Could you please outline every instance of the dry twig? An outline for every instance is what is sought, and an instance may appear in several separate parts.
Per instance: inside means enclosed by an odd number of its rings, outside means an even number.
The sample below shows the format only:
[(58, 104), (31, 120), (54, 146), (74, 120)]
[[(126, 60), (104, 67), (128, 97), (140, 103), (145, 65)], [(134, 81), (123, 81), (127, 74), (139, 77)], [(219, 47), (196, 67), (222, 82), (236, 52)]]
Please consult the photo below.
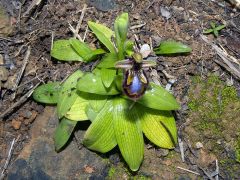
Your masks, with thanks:
[(201, 176), (200, 175), (200, 174), (194, 171), (187, 169), (177, 166), (176, 168), (180, 169), (193, 174)]
[(214, 59), (214, 61), (225, 68), (235, 77), (239, 79), (240, 79), (240, 69), (236, 67), (234, 66), (238, 66), (239, 68), (240, 62), (240, 60), (239, 60), (232, 56), (227, 53), (225, 49), (219, 47), (208, 40), (206, 36), (202, 35), (199, 36), (208, 44), (211, 45), (213, 49), (217, 52), (218, 56), (224, 61), (222, 62), (221, 62), (216, 59)]
[(14, 138), (11, 143), (10, 149), (9, 149), (7, 158), (5, 163), (2, 169), (1, 175), (0, 176), (0, 180), (2, 180), (3, 179), (5, 175), (5, 171), (6, 171), (9, 164), (10, 160), (12, 156), (13, 149), (15, 142), (17, 142), (20, 136), (18, 136), (17, 139)]
[(30, 90), (16, 102), (10, 107), (6, 110), (0, 115), (0, 120), (1, 120), (11, 112), (12, 112), (13, 108), (14, 109), (23, 103), (32, 95), (33, 91), (37, 88), (40, 83), (40, 82), (38, 83)]

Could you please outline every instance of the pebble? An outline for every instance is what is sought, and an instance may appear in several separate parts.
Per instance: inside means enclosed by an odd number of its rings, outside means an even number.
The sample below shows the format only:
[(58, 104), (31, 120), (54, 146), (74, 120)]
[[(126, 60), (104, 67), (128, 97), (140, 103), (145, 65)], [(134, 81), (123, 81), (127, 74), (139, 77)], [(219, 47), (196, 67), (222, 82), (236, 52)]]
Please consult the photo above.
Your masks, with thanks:
[(7, 69), (5, 67), (1, 66), (0, 67), (0, 81), (6, 81), (8, 79), (9, 73)]
[(185, 40), (189, 41), (191, 38), (188, 34), (185, 38)]
[(16, 121), (18, 120), (13, 119), (11, 123), (13, 128), (16, 130), (20, 129), (21, 125), (21, 121)]
[(157, 149), (156, 153), (157, 151), (157, 157), (165, 157), (169, 154), (169, 150), (167, 149)]
[(4, 88), (9, 89), (13, 89), (15, 85), (16, 77), (14, 76), (9, 76), (7, 80), (4, 84)]
[(3, 56), (0, 54), (0, 65), (4, 64)]
[(203, 148), (203, 144), (201, 142), (197, 142), (195, 145), (197, 149), (199, 149)]

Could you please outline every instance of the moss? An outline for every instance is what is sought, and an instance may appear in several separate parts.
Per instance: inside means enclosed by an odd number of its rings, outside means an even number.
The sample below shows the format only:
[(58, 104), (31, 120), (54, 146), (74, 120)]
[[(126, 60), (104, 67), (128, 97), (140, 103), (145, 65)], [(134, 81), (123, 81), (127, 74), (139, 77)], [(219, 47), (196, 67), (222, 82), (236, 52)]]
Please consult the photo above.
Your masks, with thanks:
[(239, 137), (236, 144), (235, 151), (236, 160), (239, 164), (240, 162), (240, 137)]
[(116, 169), (113, 167), (111, 167), (108, 172), (108, 176), (109, 178), (114, 177), (115, 172), (116, 174)]
[(187, 129), (193, 129), (197, 132), (194, 136), (190, 134), (190, 140), (194, 142), (201, 141), (209, 144), (208, 148), (213, 152), (217, 153), (220, 155), (224, 148), (219, 145), (215, 143), (217, 139), (225, 140), (225, 142), (233, 142), (234, 146), (230, 147), (235, 151), (236, 161), (240, 162), (240, 103), (239, 99), (237, 95), (237, 90), (233, 87), (228, 86), (216, 76), (212, 75), (206, 79), (202, 79), (198, 76), (192, 79), (192, 85), (189, 92), (189, 101), (188, 106), (190, 110), (189, 113), (189, 117), (191, 120), (191, 128)]

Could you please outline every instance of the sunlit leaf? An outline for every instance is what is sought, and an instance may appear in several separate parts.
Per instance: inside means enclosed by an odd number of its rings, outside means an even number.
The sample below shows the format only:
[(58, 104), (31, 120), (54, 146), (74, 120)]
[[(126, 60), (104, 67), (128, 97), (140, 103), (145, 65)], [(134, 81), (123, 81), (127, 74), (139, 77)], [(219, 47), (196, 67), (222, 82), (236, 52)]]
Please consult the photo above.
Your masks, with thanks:
[(120, 60), (124, 59), (124, 46), (127, 36), (129, 21), (128, 17), (128, 13), (122, 13), (121, 15), (116, 18), (114, 25), (114, 30), (116, 39), (116, 43), (118, 51), (118, 59)]
[(92, 73), (87, 73), (78, 81), (77, 85), (77, 89), (84, 92), (96, 94), (103, 95), (115, 95), (120, 93), (117, 89), (114, 83), (108, 88), (106, 88), (103, 84), (100, 76), (95, 75)]
[(102, 49), (99, 49), (93, 50), (85, 43), (78, 40), (74, 38), (72, 38), (68, 40), (70, 41), (70, 42), (75, 51), (82, 57), (84, 61), (89, 61), (93, 60), (96, 55), (102, 54), (106, 52)]
[(162, 87), (153, 83), (150, 83), (150, 87), (145, 93), (142, 98), (137, 101), (139, 103), (143, 105), (144, 106), (159, 110), (176, 110), (180, 108), (180, 107), (173, 95), (171, 94), (166, 90)]
[(139, 113), (144, 112), (141, 116), (141, 121), (142, 129), (147, 138), (153, 143), (159, 147), (171, 149), (174, 148), (177, 142), (177, 131), (176, 127), (175, 120), (170, 111), (164, 111), (154, 110), (137, 104), (137, 108)]
[(213, 32), (215, 30), (211, 29), (206, 29), (208, 30), (204, 30), (203, 33), (204, 34), (208, 34)]
[(219, 31), (226, 27), (226, 25), (220, 25), (216, 27), (216, 30)]
[(114, 100), (113, 109), (114, 107), (113, 114), (113, 118), (114, 128), (115, 134), (119, 148), (123, 157), (129, 166), (132, 171), (137, 171), (143, 159), (144, 147), (143, 137), (140, 123), (137, 111), (134, 107), (131, 109), (129, 108), (132, 102), (121, 98), (115, 98)]
[(101, 72), (101, 78), (103, 83), (106, 88), (109, 88), (112, 83), (114, 79), (116, 74), (116, 70), (114, 69), (108, 69), (102, 68), (100, 72)]
[(134, 46), (134, 42), (129, 40), (125, 42), (124, 47), (126, 54), (131, 57), (134, 53), (133, 46)]
[(68, 112), (66, 113), (65, 117), (71, 120), (77, 121), (81, 121), (88, 120), (88, 118), (86, 114), (86, 107), (87, 107), (89, 103), (88, 100), (80, 96), (78, 96)]
[(70, 137), (77, 123), (77, 121), (73, 121), (69, 120), (66, 118), (62, 118), (54, 134), (54, 142), (56, 151), (58, 151), (66, 144)]
[(114, 34), (112, 30), (111, 30), (105, 26), (104, 25), (89, 21), (88, 24), (90, 28), (97, 37), (107, 48), (111, 53), (114, 53), (115, 52), (115, 48), (112, 42), (111, 43), (111, 38), (113, 35)]
[(60, 98), (58, 98), (57, 107), (57, 113), (59, 118), (63, 117), (73, 104), (77, 98), (78, 96), (77, 92), (76, 94), (76, 89), (77, 81), (82, 77), (84, 73), (81, 71), (79, 70), (75, 72), (70, 76), (68, 78), (62, 85), (61, 91), (59, 93)]
[(117, 54), (115, 53), (109, 53), (107, 54), (103, 57), (101, 61), (98, 65), (97, 67), (102, 68), (115, 68), (115, 63), (117, 62), (118, 58)]
[(188, 46), (183, 44), (183, 43), (170, 40), (166, 41), (161, 42), (160, 46), (158, 48), (154, 49), (155, 53), (158, 54), (166, 54), (183, 53), (187, 53), (191, 52), (192, 49)]
[(34, 90), (33, 95), (34, 100), (36, 100), (38, 102), (49, 104), (56, 104), (58, 100), (60, 88), (60, 83), (58, 82), (52, 82), (45, 84), (41, 85)]
[(112, 102), (107, 102), (105, 105), (95, 118), (94, 120), (86, 132), (84, 136), (83, 144), (92, 150), (104, 153), (109, 151), (114, 148), (117, 144), (116, 139), (114, 134), (113, 121), (113, 117), (112, 109), (113, 111)]
[(51, 51), (51, 56), (59, 60), (66, 61), (83, 61), (83, 59), (74, 49), (71, 45), (69, 40), (56, 40), (58, 41), (54, 41), (52, 50)]

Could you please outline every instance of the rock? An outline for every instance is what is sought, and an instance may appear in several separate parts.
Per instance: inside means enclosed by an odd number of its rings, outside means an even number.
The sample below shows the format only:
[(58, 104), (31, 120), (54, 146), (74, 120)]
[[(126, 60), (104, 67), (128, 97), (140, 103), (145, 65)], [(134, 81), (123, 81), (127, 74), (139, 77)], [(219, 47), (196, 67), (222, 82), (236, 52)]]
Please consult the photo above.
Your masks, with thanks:
[(9, 76), (6, 82), (5, 82), (3, 87), (7, 89), (13, 89), (15, 85), (16, 77), (14, 76)]
[(169, 150), (167, 149), (157, 149), (157, 151), (156, 152), (158, 157), (165, 157), (169, 154)]
[(16, 130), (20, 129), (21, 125), (21, 121), (16, 121), (18, 120), (13, 119), (11, 123), (14, 129)]
[(168, 21), (169, 17), (170, 19), (172, 15), (171, 14), (169, 10), (167, 9), (169, 8), (161, 7), (160, 6), (160, 11), (162, 16), (166, 18)]
[(107, 175), (106, 171), (109, 166), (109, 162), (102, 158), (97, 154), (83, 147), (80, 151), (75, 141), (71, 140), (65, 149), (58, 153), (55, 151), (53, 137), (54, 132), (58, 123), (58, 119), (54, 116), (55, 112), (55, 107), (46, 107), (42, 115), (38, 116), (31, 127), (30, 134), (31, 139), (28, 143), (24, 148), (15, 161), (9, 169), (8, 174), (6, 179), (10, 180), (19, 179), (44, 179), (48, 180), (53, 179), (88, 179), (91, 177), (102, 175), (101, 176), (103, 180)]
[(107, 11), (115, 9), (117, 6), (116, 1), (114, 0), (88, 0), (88, 4), (89, 2), (90, 6), (93, 6), (97, 9), (103, 11)]
[(199, 149), (203, 148), (203, 144), (201, 142), (197, 142), (195, 145), (196, 148)]
[(13, 29), (13, 24), (14, 18), (11, 18), (5, 11), (5, 10), (2, 6), (2, 4), (0, 4), (0, 35), (5, 37), (9, 35), (12, 31)]
[(8, 79), (9, 73), (7, 69), (5, 67), (1, 66), (0, 67), (0, 81), (6, 81)]
[(28, 119), (32, 116), (32, 112), (28, 110), (24, 110), (21, 114), (23, 117)]

